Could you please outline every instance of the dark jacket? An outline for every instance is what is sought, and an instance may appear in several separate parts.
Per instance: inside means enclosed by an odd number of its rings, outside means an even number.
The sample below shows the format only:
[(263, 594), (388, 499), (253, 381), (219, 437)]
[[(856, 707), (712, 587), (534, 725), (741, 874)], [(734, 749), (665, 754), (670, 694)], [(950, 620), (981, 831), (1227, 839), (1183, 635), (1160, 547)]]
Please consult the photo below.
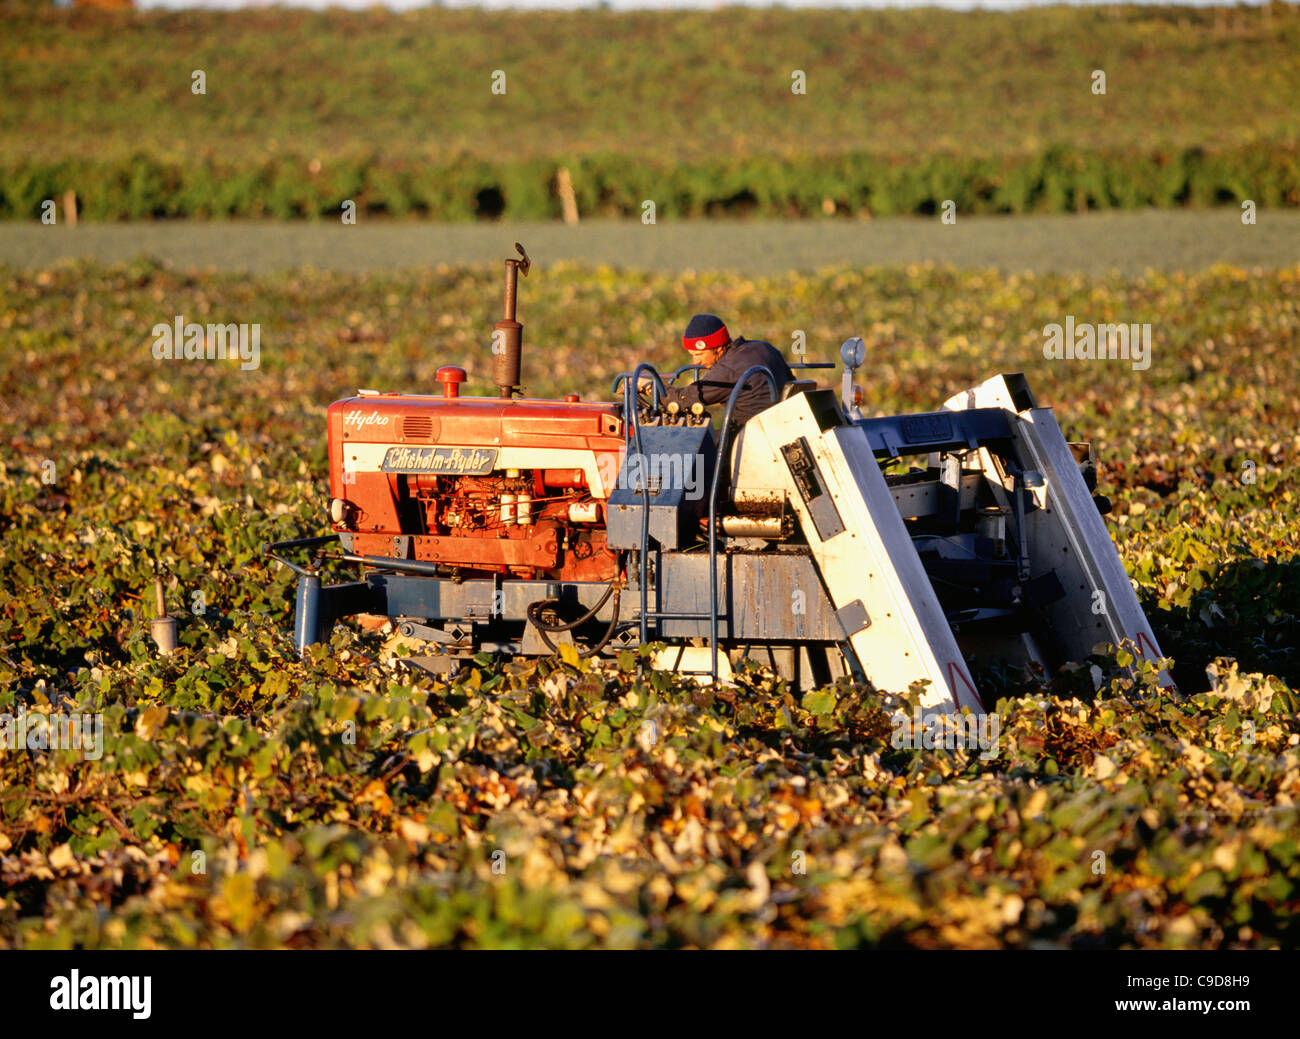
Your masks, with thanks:
[[(749, 367), (759, 365), (767, 367), (775, 377), (777, 401), (785, 385), (794, 381), (794, 375), (782, 355), (768, 342), (739, 338), (728, 347), (714, 367), (699, 372), (699, 381), (668, 389), (664, 404), (676, 400), (685, 410), (698, 401), (707, 405), (726, 402), (734, 385)], [(766, 378), (760, 374), (751, 377), (737, 400), (733, 415), (736, 421), (743, 423), (772, 404)]]

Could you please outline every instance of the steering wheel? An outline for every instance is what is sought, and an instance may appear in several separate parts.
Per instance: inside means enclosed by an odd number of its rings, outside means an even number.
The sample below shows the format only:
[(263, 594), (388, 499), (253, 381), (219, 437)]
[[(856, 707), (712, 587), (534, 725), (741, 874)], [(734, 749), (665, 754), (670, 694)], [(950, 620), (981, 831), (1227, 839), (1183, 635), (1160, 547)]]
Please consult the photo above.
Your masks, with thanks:
[(654, 406), (653, 385), (647, 382), (636, 387), (636, 405), (639, 418), (644, 421), (653, 419), (657, 413)]
[[(633, 392), (630, 396), (635, 398), (635, 413), (638, 419), (644, 422), (653, 422), (660, 411), (654, 407), (654, 391), (650, 376), (643, 375), (644, 382), (638, 382), (633, 388)], [(628, 410), (630, 398), (627, 394), (628, 382), (634, 377), (635, 371), (621, 373), (615, 380), (612, 388), (614, 392), (623, 394), (620, 406), (620, 412)], [(625, 420), (631, 420), (631, 415), (624, 415)], [(653, 371), (646, 365), (641, 367), (646, 370)], [(667, 383), (672, 384), (670, 378)]]

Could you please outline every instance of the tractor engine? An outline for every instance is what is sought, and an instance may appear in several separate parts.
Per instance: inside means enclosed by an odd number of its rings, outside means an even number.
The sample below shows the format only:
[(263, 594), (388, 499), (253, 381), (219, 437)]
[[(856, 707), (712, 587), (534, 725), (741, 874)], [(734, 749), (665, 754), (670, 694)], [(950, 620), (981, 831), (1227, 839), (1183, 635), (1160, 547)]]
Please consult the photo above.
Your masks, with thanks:
[(330, 517), (345, 546), (356, 555), (437, 563), (450, 574), (507, 576), (579, 581), (610, 581), (616, 575), (616, 558), (605, 541), (605, 507), (624, 453), (623, 422), (613, 404), (583, 403), (573, 396), (561, 401), (459, 397), (458, 388), (467, 375), (460, 367), (443, 367), (435, 376), (445, 389), (441, 397), (364, 392), (334, 403), (328, 412), (331, 496)]
[(519, 392), (523, 327), (516, 319), (517, 277), (528, 272), (531, 261), (518, 243), (519, 258), (505, 261), (504, 317), (494, 326), (493, 345), (497, 398), (460, 397), (459, 389), (467, 373), (457, 365), (439, 368), (435, 377), (443, 389), (441, 397), (367, 391), (331, 404), (327, 414), (331, 492), (329, 516), (345, 550), (368, 560), (410, 560), (433, 564), (436, 571), (455, 578), (494, 575), (574, 581), (613, 581), (619, 562), (605, 541), (605, 508), (623, 459), (625, 432), (619, 409), (610, 403), (584, 403), (571, 394), (561, 402), (515, 398)]

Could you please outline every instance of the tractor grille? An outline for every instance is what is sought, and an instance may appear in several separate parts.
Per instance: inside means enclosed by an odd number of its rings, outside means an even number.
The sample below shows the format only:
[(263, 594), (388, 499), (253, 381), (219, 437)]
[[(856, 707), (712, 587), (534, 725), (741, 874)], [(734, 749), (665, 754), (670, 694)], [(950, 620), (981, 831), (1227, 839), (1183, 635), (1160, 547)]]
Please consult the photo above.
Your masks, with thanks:
[(432, 418), (425, 416), (407, 416), (402, 418), (401, 425), (401, 436), (407, 440), (431, 440), (434, 432)]

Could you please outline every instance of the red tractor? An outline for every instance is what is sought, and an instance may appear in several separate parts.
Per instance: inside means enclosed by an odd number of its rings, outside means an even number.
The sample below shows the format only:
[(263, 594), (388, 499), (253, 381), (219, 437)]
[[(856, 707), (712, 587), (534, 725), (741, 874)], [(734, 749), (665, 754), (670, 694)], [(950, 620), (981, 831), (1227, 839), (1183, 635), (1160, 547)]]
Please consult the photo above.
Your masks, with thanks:
[[(1050, 668), (1086, 657), (1097, 642), (1129, 643), (1139, 657), (1158, 661), (1160, 651), (1107, 531), (1088, 444), (1067, 444), (1050, 409), (1038, 406), (1022, 375), (1000, 375), (949, 399), (938, 412), (869, 418), (860, 414), (852, 375), (864, 361), (862, 339), (847, 339), (840, 351), (846, 367), (841, 395), (800, 380), (778, 393), (771, 372), (755, 366), (738, 379), (717, 431), (704, 409), (661, 405), (667, 386), (692, 366), (663, 377), (648, 363), (615, 378), (616, 403), (520, 398), (522, 327), (516, 319), (517, 276), (530, 270), (528, 256), (518, 244), (519, 257), (506, 260), (505, 313), (493, 332), (497, 397), (461, 397), (464, 368), (439, 367), (440, 396), (361, 390), (328, 408), (331, 535), (269, 546), (269, 553), (299, 573), (295, 638), (300, 650), (327, 637), (337, 619), (362, 612), (391, 617), (403, 634), (428, 641), (441, 668), (482, 650), (523, 655), (548, 653), (566, 639), (588, 657), (651, 641), (676, 647), (656, 663), (723, 679), (740, 659), (759, 659), (804, 689), (850, 674), (895, 692), (928, 680), (924, 704), (933, 710), (983, 709), (972, 668), (1000, 661)], [(739, 390), (764, 377), (773, 403), (735, 431), (731, 419)], [(323, 586), (319, 567), (330, 560), (361, 565), (360, 579)], [(907, 457), (925, 461), (907, 473), (887, 472), (880, 463)]]

